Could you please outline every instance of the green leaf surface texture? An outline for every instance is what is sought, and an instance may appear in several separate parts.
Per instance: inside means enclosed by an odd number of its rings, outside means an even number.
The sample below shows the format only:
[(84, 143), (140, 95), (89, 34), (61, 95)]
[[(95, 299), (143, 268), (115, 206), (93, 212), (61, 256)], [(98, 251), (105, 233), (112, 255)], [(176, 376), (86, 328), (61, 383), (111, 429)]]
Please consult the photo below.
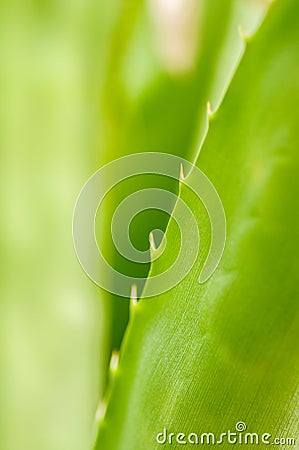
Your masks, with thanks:
[[(207, 128), (207, 102), (211, 103), (213, 110), (217, 109), (243, 53), (245, 44), (238, 30), (239, 24), (248, 35), (253, 33), (263, 19), (268, 7), (268, 1), (240, 0), (213, 0), (192, 2), (194, 11), (191, 25), (194, 29), (189, 38), (188, 46), (194, 48), (190, 65), (169, 67), (159, 53), (155, 20), (147, 2), (132, 0), (116, 8), (110, 31), (111, 37), (104, 66), (105, 70), (102, 101), (103, 119), (103, 138), (101, 158), (102, 163), (106, 163), (116, 158), (137, 152), (155, 151), (172, 153), (193, 161), (200, 143), (204, 138)], [(104, 216), (97, 224), (97, 237), (107, 259), (119, 272), (145, 277), (149, 270), (149, 265), (132, 263), (118, 254), (110, 236), (110, 227), (112, 216), (118, 204), (131, 193), (146, 186), (165, 188), (177, 192), (177, 185), (150, 175), (145, 178), (124, 183), (107, 197), (103, 206)], [(128, 303), (125, 299), (103, 292), (105, 322), (110, 332), (108, 340), (108, 348), (104, 353), (108, 356), (114, 348), (119, 348), (128, 322)], [(159, 212), (154, 215), (150, 212), (142, 215), (133, 225), (133, 244), (140, 249), (149, 248), (148, 235), (152, 228), (166, 229), (169, 217)], [(160, 40), (166, 39), (166, 30)], [(142, 233), (135, 232), (142, 228)]]
[[(214, 432), (219, 434), (235, 427), (236, 422), (244, 421), (249, 431), (260, 433), (268, 432), (275, 436), (297, 436), (299, 431), (297, 416), (299, 371), (298, 336), (298, 273), (299, 251), (298, 241), (299, 217), (297, 206), (299, 194), (298, 174), (299, 72), (299, 6), (296, 0), (275, 1), (257, 33), (247, 43), (246, 52), (218, 111), (210, 117), (209, 131), (195, 163), (213, 182), (223, 202), (227, 219), (227, 242), (223, 258), (214, 276), (202, 286), (197, 281), (207, 255), (210, 239), (210, 225), (204, 206), (182, 182), (179, 194), (198, 218), (201, 237), (201, 245), (198, 260), (183, 282), (168, 292), (154, 298), (141, 300), (131, 308), (131, 318), (121, 350), (119, 365), (114, 372), (107, 412), (100, 422), (95, 450), (150, 450), (160, 448), (155, 436), (165, 428), (171, 433)], [(163, 271), (169, 259), (179, 250), (180, 238), (177, 228), (171, 219), (167, 229), (168, 247), (161, 257), (152, 264), (148, 284), (152, 276)], [(175, 440), (170, 444), (165, 443), (165, 448), (181, 448)], [(189, 227), (185, 221), (180, 232), (188, 235)], [(191, 234), (187, 244), (193, 246)], [(230, 444), (222, 444), (222, 448), (230, 448)], [(275, 448), (286, 448), (281, 444)]]

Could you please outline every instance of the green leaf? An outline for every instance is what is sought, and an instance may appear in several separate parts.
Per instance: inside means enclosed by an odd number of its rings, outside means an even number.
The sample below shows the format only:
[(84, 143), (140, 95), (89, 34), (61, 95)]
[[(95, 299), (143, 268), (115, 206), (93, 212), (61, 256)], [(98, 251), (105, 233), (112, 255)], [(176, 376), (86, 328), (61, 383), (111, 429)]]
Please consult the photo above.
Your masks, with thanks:
[[(191, 66), (180, 70), (169, 68), (159, 53), (159, 46), (166, 37), (166, 28), (162, 37), (156, 34), (155, 21), (148, 11), (148, 4), (132, 0), (119, 9), (112, 35), (106, 63), (103, 103), (103, 120), (104, 140), (101, 158), (104, 163), (119, 157), (136, 152), (153, 151), (169, 152), (193, 160), (196, 154), (199, 143), (204, 137), (207, 127), (207, 102), (211, 101), (214, 110), (218, 107), (244, 50), (244, 42), (238, 31), (240, 23), (248, 34), (252, 33), (260, 23), (267, 9), (268, 1), (237, 0), (213, 0), (193, 2), (194, 12), (190, 27), (195, 27), (187, 45), (195, 48)], [(147, 181), (135, 179), (111, 193), (104, 204), (105, 220), (98, 224), (98, 239), (107, 259), (119, 272), (144, 277), (148, 274), (149, 265), (137, 265), (118, 255), (110, 235), (110, 225), (113, 213), (120, 201), (132, 192), (146, 185), (164, 187), (176, 192), (178, 186), (155, 177), (147, 177)], [(110, 342), (107, 355), (115, 348), (119, 348), (128, 320), (128, 303), (123, 299), (110, 294), (103, 293), (106, 321), (110, 330)], [(154, 214), (145, 214), (133, 223), (132, 232), (134, 246), (143, 249), (149, 247), (148, 236), (152, 228), (166, 229), (169, 217), (164, 214), (159, 212)], [(142, 228), (142, 234), (135, 231)]]
[[(242, 62), (221, 107), (213, 121), (196, 164), (213, 182), (223, 202), (227, 217), (228, 234), (224, 256), (214, 276), (205, 285), (199, 285), (198, 278), (208, 251), (210, 236), (209, 221), (203, 206), (187, 188), (182, 187), (181, 197), (192, 209), (199, 222), (202, 244), (198, 260), (185, 280), (169, 292), (156, 298), (140, 300), (133, 310), (115, 377), (107, 412), (101, 422), (96, 448), (103, 450), (142, 450), (160, 448), (155, 436), (166, 428), (169, 433), (213, 432), (217, 435), (235, 428), (236, 422), (245, 421), (249, 432), (271, 433), (273, 437), (297, 437), (299, 429), (296, 414), (298, 407), (299, 358), (298, 353), (298, 273), (299, 251), (298, 239), (299, 217), (296, 207), (299, 191), (298, 179), (299, 161), (298, 153), (299, 89), (298, 78), (299, 8), (296, 0), (286, 0), (274, 4), (263, 26), (249, 44)], [(178, 250), (180, 240), (172, 220), (167, 229), (167, 240), (171, 247), (152, 265), (151, 276), (164, 270), (168, 257)], [(189, 224), (182, 221), (181, 232), (188, 236)], [(189, 235), (189, 246), (193, 245), (193, 236)], [(175, 440), (170, 448), (180, 448)], [(223, 448), (230, 448), (230, 444), (223, 444)]]

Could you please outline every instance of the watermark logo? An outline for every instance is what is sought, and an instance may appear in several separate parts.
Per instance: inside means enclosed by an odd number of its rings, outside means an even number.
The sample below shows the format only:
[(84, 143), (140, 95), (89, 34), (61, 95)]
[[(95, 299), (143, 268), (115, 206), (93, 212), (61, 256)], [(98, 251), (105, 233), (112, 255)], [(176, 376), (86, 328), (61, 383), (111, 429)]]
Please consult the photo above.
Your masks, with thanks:
[(274, 445), (285, 448), (285, 446), (296, 446), (296, 439), (292, 437), (277, 437), (270, 433), (266, 432), (260, 433), (247, 431), (247, 426), (245, 422), (239, 420), (236, 424), (234, 429), (219, 433), (207, 432), (198, 433), (192, 432), (188, 434), (180, 432), (176, 433), (170, 432), (165, 427), (162, 432), (161, 432), (156, 435), (156, 442), (161, 445), (167, 444), (176, 446), (178, 445), (202, 445), (207, 446), (224, 445), (225, 447), (229, 444), (238, 446), (243, 445), (249, 446), (266, 445)]
[(238, 432), (242, 432), (246, 430), (247, 427), (245, 423), (241, 421), (240, 421), (238, 422), (237, 422), (235, 427)]
[[(108, 263), (97, 243), (95, 231), (95, 222), (97, 214), (101, 214), (101, 206), (106, 195), (121, 182), (132, 177), (149, 174), (161, 175), (179, 181), (189, 187), (203, 204), (209, 216), (211, 231), (210, 249), (199, 278), (199, 282), (203, 283), (209, 279), (216, 269), (222, 257), (226, 238), (226, 222), (224, 208), (215, 187), (203, 172), (188, 161), (174, 155), (161, 153), (152, 153), (148, 152), (129, 155), (111, 162), (94, 173), (81, 190), (75, 206), (73, 218), (73, 240), (76, 253), (81, 266), (92, 281), (105, 290), (122, 297), (130, 297), (132, 286), (136, 287), (137, 295), (140, 295), (146, 279), (127, 275), (119, 272)], [(166, 238), (162, 230), (154, 230), (149, 237), (150, 242), (154, 234), (160, 234), (159, 247), (153, 252), (150, 247), (147, 251), (142, 251), (134, 247), (130, 239), (129, 227), (132, 221), (140, 212), (150, 209), (157, 209), (163, 211), (172, 216), (179, 228), (181, 235), (181, 244), (179, 253), (174, 263), (162, 273), (150, 278), (151, 282), (147, 284), (143, 297), (151, 297), (167, 291), (182, 281), (189, 272), (195, 263), (198, 255), (200, 236), (198, 219), (181, 197), (166, 189), (146, 188), (135, 192), (120, 202), (114, 212), (111, 224), (111, 234), (115, 248), (126, 259), (139, 263), (148, 263), (160, 257), (167, 245)], [(188, 237), (182, 233), (182, 223), (188, 219), (189, 228)], [(187, 257), (183, 257), (183, 252), (186, 247), (190, 248)], [(184, 244), (192, 235), (192, 246)], [(186, 178), (183, 174), (190, 174)]]

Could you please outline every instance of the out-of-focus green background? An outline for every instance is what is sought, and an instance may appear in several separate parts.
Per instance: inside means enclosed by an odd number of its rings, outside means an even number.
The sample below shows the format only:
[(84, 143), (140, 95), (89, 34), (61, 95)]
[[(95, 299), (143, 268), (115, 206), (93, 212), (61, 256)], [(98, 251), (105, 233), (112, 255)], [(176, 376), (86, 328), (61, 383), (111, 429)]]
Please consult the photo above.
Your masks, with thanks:
[(128, 316), (127, 304), (104, 294), (88, 280), (76, 259), (72, 243), (71, 222), (76, 197), (87, 178), (105, 162), (126, 154), (139, 151), (163, 151), (179, 154), (192, 160), (202, 137), (206, 119), (206, 102), (211, 99), (215, 107), (238, 56), (237, 25), (254, 23), (256, 10), (262, 9), (263, 0), (210, 0), (205, 2), (198, 0), (112, 0), (108, 2), (89, 0), (25, 0), (21, 2), (3, 0), (0, 7), (0, 227), (1, 307), (0, 322), (0, 450), (85, 450), (91, 446), (95, 430), (95, 412), (106, 385), (106, 370), (112, 348), (119, 346)]
[(105, 11), (105, 2), (83, 1), (19, 1), (1, 1), (0, 12), (0, 152), (1, 227), (0, 240), (1, 255), (0, 372), (0, 450), (81, 450), (90, 448), (94, 415), (102, 384), (100, 366), (104, 353), (100, 349), (105, 333), (99, 290), (85, 276), (76, 259), (72, 243), (71, 223), (74, 204), (80, 189), (87, 178), (100, 164), (99, 148), (101, 139), (100, 94), (105, 34), (110, 20)]

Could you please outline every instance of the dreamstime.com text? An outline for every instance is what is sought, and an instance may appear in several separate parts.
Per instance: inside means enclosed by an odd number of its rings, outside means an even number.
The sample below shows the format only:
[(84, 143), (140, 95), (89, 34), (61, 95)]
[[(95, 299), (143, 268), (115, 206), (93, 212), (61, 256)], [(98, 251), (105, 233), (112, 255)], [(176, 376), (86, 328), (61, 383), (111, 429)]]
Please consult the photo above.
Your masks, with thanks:
[(296, 444), (296, 439), (293, 437), (277, 437), (267, 432), (261, 433), (251, 432), (247, 431), (246, 423), (241, 421), (235, 425), (235, 430), (228, 430), (225, 432), (221, 432), (217, 434), (212, 432), (204, 432), (200, 434), (193, 432), (187, 434), (180, 432), (176, 433), (170, 432), (165, 428), (155, 436), (157, 443), (162, 445), (166, 444), (171, 445), (178, 445), (176, 444), (185, 445), (223, 445), (227, 444), (236, 445), (273, 445), (294, 447)]

